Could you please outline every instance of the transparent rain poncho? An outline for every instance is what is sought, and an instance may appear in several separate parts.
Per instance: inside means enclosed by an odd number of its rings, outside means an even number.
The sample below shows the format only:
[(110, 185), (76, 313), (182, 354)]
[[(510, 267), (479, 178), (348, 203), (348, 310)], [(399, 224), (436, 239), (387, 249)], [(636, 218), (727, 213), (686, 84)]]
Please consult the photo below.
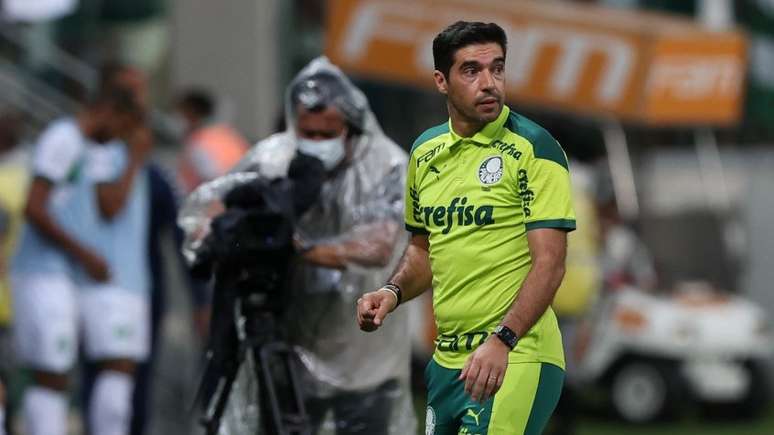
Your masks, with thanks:
[[(227, 189), (243, 181), (261, 177), (269, 179), (285, 177), (297, 150), (294, 108), (290, 98), (305, 103), (317, 97), (324, 104), (333, 106), (361, 133), (353, 137), (353, 153), (347, 166), (335, 173), (324, 182), (319, 199), (298, 220), (295, 231), (304, 244), (329, 246), (338, 251), (347, 262), (347, 267), (341, 270), (302, 264), (294, 271), (291, 289), (293, 293), (284, 326), (306, 369), (302, 376), (305, 394), (319, 402), (334, 402), (336, 397), (349, 396), (375, 391), (367, 400), (376, 400), (382, 409), (390, 409), (388, 434), (416, 434), (416, 424), (410, 389), (410, 345), (407, 310), (398, 308), (378, 331), (370, 333), (360, 332), (355, 319), (356, 300), (364, 293), (375, 290), (384, 284), (400, 258), (407, 239), (403, 228), (403, 197), (407, 154), (384, 134), (369, 106), (364, 94), (351, 83), (342, 72), (323, 57), (313, 61), (299, 73), (291, 84), (285, 98), (288, 130), (274, 135), (256, 144), (230, 174), (199, 189), (191, 194), (179, 221), (189, 236), (185, 252), (191, 259), (197, 243), (206, 234), (210, 219), (223, 209), (219, 200)], [(361, 409), (329, 415), (320, 433), (360, 433), (355, 425), (363, 418), (358, 412), (369, 407), (365, 400)], [(320, 73), (337, 78), (344, 95), (315, 90), (314, 80)], [(308, 95), (291, 95), (291, 89), (297, 89), (312, 90)], [(228, 422), (229, 432), (236, 434), (234, 422)], [(241, 414), (227, 411), (225, 419)]]

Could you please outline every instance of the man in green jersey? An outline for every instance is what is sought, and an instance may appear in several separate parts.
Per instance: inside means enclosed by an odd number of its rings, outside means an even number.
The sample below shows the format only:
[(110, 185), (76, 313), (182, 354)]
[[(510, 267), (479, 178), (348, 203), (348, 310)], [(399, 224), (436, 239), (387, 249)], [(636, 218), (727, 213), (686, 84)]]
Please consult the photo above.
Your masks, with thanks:
[(504, 106), (504, 83), (507, 40), (504, 31), (494, 23), (458, 22), (443, 30), (433, 41), (434, 79), (438, 90), (446, 96), (450, 121), (425, 131), (413, 144), (407, 175), (405, 222), (413, 236), (395, 273), (385, 286), (358, 299), (357, 320), (363, 331), (378, 329), (399, 303), (414, 298), (432, 286), (435, 316), (439, 334), (434, 355), (425, 373), (428, 389), (427, 434), (541, 434), (558, 400), (564, 376), (564, 360), (560, 333), (550, 304), (563, 277), (567, 232), (575, 228), (566, 155), (554, 138), (540, 126)]

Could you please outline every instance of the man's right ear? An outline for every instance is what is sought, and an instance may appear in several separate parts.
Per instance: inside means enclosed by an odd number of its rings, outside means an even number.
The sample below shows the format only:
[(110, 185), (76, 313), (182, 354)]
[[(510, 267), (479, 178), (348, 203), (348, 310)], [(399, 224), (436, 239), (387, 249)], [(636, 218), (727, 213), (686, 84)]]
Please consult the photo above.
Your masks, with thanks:
[(448, 84), (445, 77), (443, 73), (436, 69), (433, 74), (434, 81), (439, 92), (447, 96), (448, 90)]

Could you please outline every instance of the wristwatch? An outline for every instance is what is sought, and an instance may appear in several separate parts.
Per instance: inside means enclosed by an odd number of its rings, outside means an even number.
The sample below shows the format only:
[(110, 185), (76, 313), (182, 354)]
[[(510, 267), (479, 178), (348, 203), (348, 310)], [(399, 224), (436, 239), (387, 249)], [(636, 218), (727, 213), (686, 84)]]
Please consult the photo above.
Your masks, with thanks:
[(500, 340), (510, 349), (514, 349), (518, 342), (519, 338), (516, 333), (506, 326), (502, 325), (499, 325), (494, 329), (493, 334)]

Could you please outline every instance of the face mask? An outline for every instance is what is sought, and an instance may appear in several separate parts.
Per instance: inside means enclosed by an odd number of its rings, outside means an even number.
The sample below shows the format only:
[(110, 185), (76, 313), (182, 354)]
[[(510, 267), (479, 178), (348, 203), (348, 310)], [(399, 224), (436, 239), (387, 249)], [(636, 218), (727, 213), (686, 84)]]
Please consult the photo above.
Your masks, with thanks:
[(331, 171), (342, 161), (345, 156), (345, 147), (344, 140), (345, 134), (335, 138), (324, 140), (299, 139), (298, 150), (305, 154), (316, 158), (320, 160), (327, 171)]

